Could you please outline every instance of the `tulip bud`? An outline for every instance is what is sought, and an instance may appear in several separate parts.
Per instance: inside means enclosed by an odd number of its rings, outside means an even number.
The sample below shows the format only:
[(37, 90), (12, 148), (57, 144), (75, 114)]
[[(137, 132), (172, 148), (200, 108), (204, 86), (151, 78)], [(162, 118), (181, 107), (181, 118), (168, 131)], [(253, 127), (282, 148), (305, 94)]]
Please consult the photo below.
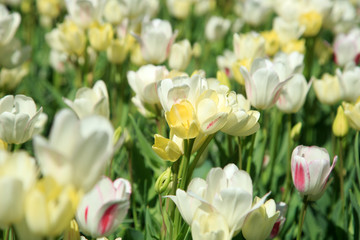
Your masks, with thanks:
[(302, 127), (302, 124), (303, 123), (299, 122), (294, 126), (292, 127), (290, 135), (291, 135), (291, 139), (293, 139), (295, 141), (299, 139)]
[(265, 51), (268, 56), (274, 56), (278, 51), (280, 47), (280, 43), (279, 38), (277, 34), (274, 30), (270, 31), (265, 31), (261, 33), (261, 35), (265, 40)]
[(108, 23), (103, 25), (95, 24), (88, 30), (88, 35), (90, 43), (93, 48), (98, 51), (103, 51), (107, 49), (111, 43), (114, 33), (111, 24)]
[(165, 115), (166, 119), (171, 130), (174, 131), (174, 134), (181, 138), (185, 139), (189, 139), (194, 138), (199, 134), (199, 124), (196, 118), (195, 110), (191, 103), (186, 100), (184, 100), (179, 103), (173, 104), (169, 112), (166, 112)]
[(159, 176), (155, 184), (155, 191), (159, 194), (161, 194), (166, 191), (168, 187), (172, 177), (171, 174), (171, 168), (169, 167)]
[(332, 164), (330, 167), (330, 158), (328, 153), (325, 148), (321, 148), (314, 146), (309, 147), (300, 145), (295, 148), (292, 154), (291, 160), (291, 164), (292, 178), (295, 186), (302, 196), (308, 196), (308, 200), (314, 201), (320, 198), (324, 192), (326, 188), (326, 184), (329, 176), (335, 165), (337, 160), (337, 156), (335, 156)]
[[(267, 201), (258, 208), (250, 213), (245, 220), (242, 230), (243, 237), (248, 240), (265, 240), (269, 236), (276, 221), (280, 214), (280, 212), (276, 210), (276, 206), (275, 201), (271, 199)], [(254, 203), (255, 204), (260, 201), (260, 198), (256, 197)]]
[(332, 127), (333, 132), (336, 137), (344, 137), (348, 132), (349, 126), (345, 115), (342, 106), (339, 106), (337, 110), (337, 114), (334, 120)]
[(286, 219), (285, 217), (287, 209), (287, 204), (283, 202), (279, 202), (281, 203), (276, 204), (276, 210), (280, 211), (280, 214), (273, 227), (271, 231), (270, 238), (275, 238), (278, 234), (282, 228), (284, 223)]
[(125, 217), (130, 204), (129, 200), (131, 192), (131, 188), (130, 184), (127, 180), (119, 178), (112, 182), (109, 178), (103, 177), (95, 186), (93, 189), (84, 196), (77, 210), (76, 217), (81, 231), (93, 237), (98, 237), (108, 235), (116, 230)]
[(155, 142), (152, 148), (162, 159), (174, 162), (175, 161), (182, 155), (182, 153), (179, 147), (175, 142), (170, 139), (168, 139), (158, 134), (155, 134), (154, 139), (155, 137)]
[(191, 59), (191, 47), (190, 43), (187, 39), (180, 42), (176, 43), (171, 46), (171, 49), (169, 59), (169, 64), (170, 68), (171, 68), (181, 71), (185, 70), (189, 63)]
[(192, 54), (195, 58), (199, 58), (201, 56), (202, 50), (201, 45), (197, 42), (195, 42), (192, 49)]

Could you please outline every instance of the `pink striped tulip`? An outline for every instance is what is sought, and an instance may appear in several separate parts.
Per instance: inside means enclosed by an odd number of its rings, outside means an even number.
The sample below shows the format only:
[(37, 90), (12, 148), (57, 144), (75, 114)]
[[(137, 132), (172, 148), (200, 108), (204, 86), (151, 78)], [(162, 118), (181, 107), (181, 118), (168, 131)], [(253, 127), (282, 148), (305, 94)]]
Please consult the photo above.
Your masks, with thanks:
[(337, 156), (335, 156), (332, 164), (330, 167), (330, 158), (328, 153), (325, 148), (321, 148), (314, 146), (309, 147), (300, 145), (295, 148), (292, 154), (291, 163), (292, 178), (295, 186), (302, 196), (308, 196), (308, 200), (314, 201), (320, 198), (324, 192), (326, 188), (326, 184), (329, 176), (335, 165), (337, 160)]
[(127, 213), (130, 204), (129, 200), (131, 192), (131, 188), (130, 184), (127, 180), (119, 178), (112, 182), (109, 178), (103, 177), (95, 186), (93, 189), (84, 196), (77, 210), (76, 218), (79, 225), (79, 229), (84, 233), (93, 237), (107, 236), (116, 230), (125, 217)]

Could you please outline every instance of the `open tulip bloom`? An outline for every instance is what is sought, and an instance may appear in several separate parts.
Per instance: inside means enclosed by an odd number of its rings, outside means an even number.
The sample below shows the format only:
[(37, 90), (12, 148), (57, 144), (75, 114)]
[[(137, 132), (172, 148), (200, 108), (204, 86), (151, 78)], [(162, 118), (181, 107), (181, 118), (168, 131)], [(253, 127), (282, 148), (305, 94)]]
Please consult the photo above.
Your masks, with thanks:
[(324, 192), (326, 188), (326, 184), (328, 179), (331, 172), (335, 166), (337, 160), (337, 156), (335, 156), (332, 164), (330, 167), (330, 158), (328, 153), (326, 149), (315, 146), (308, 147), (306, 146), (297, 146), (294, 150), (292, 154), (291, 161), (291, 169), (293, 181), (296, 188), (302, 196), (308, 196), (308, 200), (314, 201), (320, 198)]

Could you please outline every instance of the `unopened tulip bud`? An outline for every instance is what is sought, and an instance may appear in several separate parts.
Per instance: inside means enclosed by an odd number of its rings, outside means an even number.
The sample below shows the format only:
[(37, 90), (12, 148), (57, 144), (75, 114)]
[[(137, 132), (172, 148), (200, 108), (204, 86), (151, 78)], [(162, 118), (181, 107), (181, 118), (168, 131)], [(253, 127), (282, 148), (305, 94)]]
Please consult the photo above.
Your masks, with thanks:
[(191, 47), (190, 42), (186, 39), (182, 41), (177, 43), (176, 43), (171, 46), (171, 49), (169, 59), (169, 64), (170, 68), (175, 69), (181, 71), (185, 70), (189, 63), (191, 59)]
[[(267, 201), (258, 208), (250, 213), (245, 220), (242, 230), (243, 236), (248, 240), (265, 240), (270, 234), (272, 230), (274, 225), (280, 214), (280, 212), (276, 210), (276, 206), (275, 201), (271, 199)], [(256, 197), (254, 203), (255, 204), (260, 201), (260, 198)]]
[(348, 132), (349, 128), (346, 116), (345, 115), (342, 106), (339, 106), (337, 110), (337, 114), (334, 120), (332, 127), (333, 132), (336, 137), (344, 137)]
[(182, 153), (179, 147), (175, 142), (170, 139), (168, 139), (158, 134), (155, 134), (154, 139), (155, 137), (155, 142), (152, 148), (161, 158), (165, 160), (174, 162), (175, 161), (182, 155)]
[(335, 166), (337, 160), (337, 156), (335, 156), (332, 164), (330, 167), (330, 158), (328, 153), (326, 149), (315, 146), (308, 147), (300, 145), (295, 148), (292, 154), (291, 160), (291, 164), (292, 178), (296, 189), (300, 192), (301, 196), (308, 196), (308, 200), (314, 201), (320, 198), (324, 192), (326, 188), (327, 181), (331, 172)]
[(103, 25), (95, 24), (88, 30), (88, 35), (90, 43), (93, 48), (98, 51), (103, 51), (107, 49), (110, 45), (113, 38), (114, 32), (112, 26), (108, 23)]
[(161, 194), (167, 190), (169, 185), (171, 181), (171, 168), (167, 168), (158, 178), (155, 184), (155, 191), (159, 194)]
[(302, 123), (300, 122), (299, 122), (294, 126), (292, 127), (291, 131), (290, 135), (291, 133), (291, 139), (293, 139), (295, 141), (299, 139), (302, 127)]
[(197, 42), (195, 43), (194, 44), (192, 50), (192, 54), (195, 58), (199, 58), (201, 56), (202, 50), (201, 45)]

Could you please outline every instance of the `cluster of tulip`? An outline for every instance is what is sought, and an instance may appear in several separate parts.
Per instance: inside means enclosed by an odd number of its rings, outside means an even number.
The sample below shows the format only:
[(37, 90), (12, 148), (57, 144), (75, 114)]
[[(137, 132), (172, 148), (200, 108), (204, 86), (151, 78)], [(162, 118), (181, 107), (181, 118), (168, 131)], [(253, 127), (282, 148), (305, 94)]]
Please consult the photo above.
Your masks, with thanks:
[(359, 149), (360, 113), (360, 14), (360, 2), (355, 0), (237, 0), (230, 1), (201, 0), (0, 0), (0, 193), (0, 235), (5, 239), (96, 239), (227, 240), (233, 239), (264, 240), (268, 238), (293, 239), (323, 239), (333, 235), (339, 238), (360, 238), (357, 225), (360, 221), (360, 172)]

